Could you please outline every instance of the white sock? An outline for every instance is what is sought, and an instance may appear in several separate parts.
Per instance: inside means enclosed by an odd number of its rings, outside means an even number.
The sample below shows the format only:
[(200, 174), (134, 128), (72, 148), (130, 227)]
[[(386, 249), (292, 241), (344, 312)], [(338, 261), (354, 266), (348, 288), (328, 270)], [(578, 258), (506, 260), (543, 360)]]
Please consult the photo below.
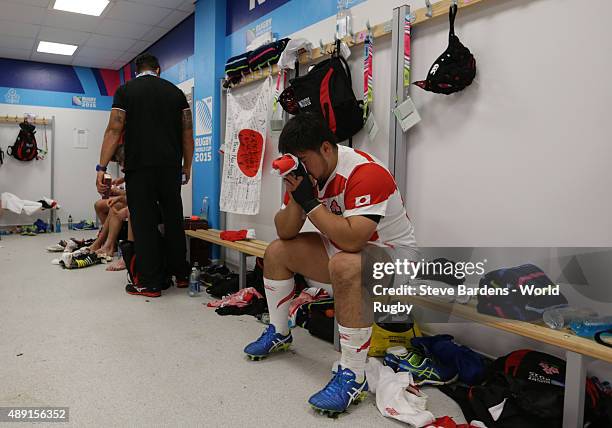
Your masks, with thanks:
[(274, 325), (277, 333), (285, 335), (289, 334), (288, 317), (290, 304), (293, 299), (295, 286), (294, 277), (284, 280), (275, 280), (264, 278), (264, 284), (270, 319), (270, 324)]
[(309, 287), (313, 287), (320, 288), (324, 289), (329, 295), (331, 297), (333, 297), (333, 291), (332, 284), (328, 283), (322, 283), (308, 278), (306, 281)]
[(371, 327), (363, 328), (350, 328), (338, 325), (341, 348), (341, 357), (340, 364), (343, 368), (347, 368), (351, 370), (355, 373), (357, 382), (362, 382), (365, 375), (365, 367), (370, 344), (372, 329)]

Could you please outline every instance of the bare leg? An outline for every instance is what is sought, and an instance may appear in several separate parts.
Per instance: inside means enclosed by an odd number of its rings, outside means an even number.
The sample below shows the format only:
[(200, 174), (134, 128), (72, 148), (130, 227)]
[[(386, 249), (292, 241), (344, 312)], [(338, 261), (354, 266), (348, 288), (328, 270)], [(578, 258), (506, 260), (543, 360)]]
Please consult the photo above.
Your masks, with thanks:
[(106, 240), (108, 233), (108, 227), (109, 219), (107, 215), (105, 222), (96, 239), (92, 245), (89, 248), (90, 251), (95, 252), (99, 250), (106, 241)]
[[(125, 261), (121, 256), (119, 259), (109, 265), (106, 269), (108, 271), (120, 271), (126, 269)], [(128, 212), (128, 230), (127, 237), (128, 235), (128, 240), (133, 242), (134, 241), (133, 230), (132, 232), (131, 222), (129, 214), (129, 210)]]
[(329, 271), (333, 288), (336, 316), (339, 324), (345, 327), (354, 328), (359, 328), (370, 327), (373, 322), (373, 312), (371, 300), (366, 290), (361, 287), (361, 253), (354, 253), (340, 252), (332, 257), (329, 262)]
[(96, 214), (100, 220), (100, 221), (103, 225), (105, 223), (110, 210), (110, 208), (108, 204), (108, 200), (101, 199), (97, 201), (96, 201), (94, 205), (94, 207)]
[(115, 253), (116, 249), (116, 242), (125, 218), (126, 216), (125, 212), (126, 208), (119, 211), (112, 209), (108, 217), (108, 234), (104, 246), (97, 251), (98, 254), (105, 254), (111, 256)]
[(295, 273), (299, 273), (306, 277), (319, 282), (326, 283), (330, 283), (330, 279), (329, 272), (327, 268), (329, 260), (327, 253), (318, 233), (310, 232), (305, 233), (300, 233), (296, 238), (289, 240), (275, 240), (267, 247), (264, 258), (264, 277), (270, 279), (277, 280), (290, 279)]

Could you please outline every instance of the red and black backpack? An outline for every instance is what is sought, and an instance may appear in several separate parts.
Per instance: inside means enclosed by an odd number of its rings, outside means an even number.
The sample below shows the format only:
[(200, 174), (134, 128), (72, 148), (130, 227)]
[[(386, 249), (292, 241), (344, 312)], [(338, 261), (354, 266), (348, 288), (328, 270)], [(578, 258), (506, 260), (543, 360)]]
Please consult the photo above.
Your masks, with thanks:
[(335, 134), (339, 141), (349, 140), (354, 135), (362, 129), (364, 124), (362, 103), (357, 100), (352, 88), (352, 81), (350, 69), (346, 61), (340, 53), (340, 47), (338, 43), (336, 49), (330, 58), (317, 64), (305, 75), (290, 80), (290, 85), (280, 97), (281, 104), (286, 111), (294, 115), (300, 112), (313, 112), (323, 115), (331, 131)]
[(16, 159), (22, 161), (31, 161), (37, 158), (38, 154), (38, 149), (35, 137), (35, 126), (25, 121), (19, 125), (21, 129), (14, 144), (7, 148), (7, 154), (14, 157)]

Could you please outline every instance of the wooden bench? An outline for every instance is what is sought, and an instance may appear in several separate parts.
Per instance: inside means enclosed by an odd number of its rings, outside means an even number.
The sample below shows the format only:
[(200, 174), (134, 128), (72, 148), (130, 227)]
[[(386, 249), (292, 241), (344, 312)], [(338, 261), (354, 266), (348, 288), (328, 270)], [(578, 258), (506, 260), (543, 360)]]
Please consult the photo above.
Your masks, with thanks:
[(585, 394), (586, 365), (590, 360), (594, 359), (612, 363), (612, 349), (598, 344), (592, 340), (577, 336), (567, 329), (561, 330), (555, 330), (548, 327), (542, 322), (534, 323), (504, 319), (479, 313), (473, 303), (475, 299), (471, 300), (472, 304), (451, 304), (431, 298), (412, 296), (405, 299), (419, 307), (430, 309), (475, 322), (482, 325), (555, 346), (565, 351), (566, 361), (565, 396), (563, 416), (563, 428), (574, 428), (583, 426)]
[[(215, 229), (210, 229), (206, 230), (186, 230), (185, 233), (188, 239), (195, 238), (214, 244), (238, 251), (240, 255), (239, 270), (239, 288), (242, 289), (246, 287), (247, 264), (246, 261), (247, 256), (253, 256), (263, 258), (267, 247), (269, 243), (259, 240), (226, 241), (220, 238), (220, 231)], [(334, 346), (337, 351), (340, 351), (340, 345), (337, 320), (334, 317)]]
[[(583, 425), (585, 394), (586, 365), (589, 361), (594, 359), (612, 363), (612, 349), (602, 346), (591, 340), (580, 337), (567, 330), (554, 330), (549, 328), (541, 323), (533, 323), (504, 319), (478, 313), (474, 305), (475, 299), (471, 299), (471, 304), (466, 305), (458, 304), (451, 304), (431, 298), (412, 296), (405, 299), (419, 307), (426, 308), (468, 320), (492, 328), (497, 329), (563, 349), (566, 354), (565, 398), (563, 416), (563, 428), (575, 428)], [(222, 240), (219, 235), (220, 231), (211, 229), (207, 230), (186, 231), (186, 235), (191, 238), (201, 239), (205, 241), (238, 251), (240, 255), (240, 289), (246, 285), (246, 256), (263, 257), (268, 243), (256, 240), (231, 242)], [(336, 322), (335, 331), (335, 349), (340, 350)]]
[(256, 240), (228, 241), (220, 238), (220, 231), (215, 229), (209, 229), (207, 230), (186, 230), (185, 233), (188, 238), (195, 238), (217, 245), (234, 250), (239, 252), (240, 257), (239, 266), (239, 288), (242, 289), (246, 287), (247, 263), (247, 257), (251, 256), (263, 258), (267, 247), (269, 245), (266, 241)]

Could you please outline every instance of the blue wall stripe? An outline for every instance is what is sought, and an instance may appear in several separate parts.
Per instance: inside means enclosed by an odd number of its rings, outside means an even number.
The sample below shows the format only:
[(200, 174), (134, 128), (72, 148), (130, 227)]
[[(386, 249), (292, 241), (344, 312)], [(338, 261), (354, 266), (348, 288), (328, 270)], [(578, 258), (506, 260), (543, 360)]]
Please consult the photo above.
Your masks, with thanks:
[(254, 1), (254, 8), (250, 11), (251, 3), (249, 0), (227, 0), (226, 35), (229, 35), (242, 28), (259, 18), (269, 13), (281, 5), (286, 3), (291, 0), (259, 0), (261, 3)]
[(100, 69), (93, 69), (91, 70), (96, 81), (100, 94), (104, 96), (108, 96), (108, 92), (106, 86), (106, 85), (99, 70)]
[[(4, 87), (0, 87), (0, 104), (12, 104), (61, 108), (68, 108), (86, 110), (111, 110), (113, 97), (109, 97), (92, 94), (87, 94), (84, 96), (95, 99), (96, 107), (90, 106), (76, 105), (73, 101), (74, 98), (83, 98), (83, 93), (65, 93), (53, 91), (46, 91), (27, 89), (20, 89)], [(10, 90), (11, 97), (7, 96)]]
[(51, 64), (28, 61), (0, 58), (0, 87), (8, 87), (61, 92), (84, 93), (84, 89), (73, 67), (65, 65)]
[[(85, 94), (92, 94), (92, 96), (101, 95), (98, 85), (95, 78), (94, 74), (90, 68), (74, 66), (74, 70), (80, 81), (83, 87)], [(70, 92), (69, 90), (64, 92)]]

